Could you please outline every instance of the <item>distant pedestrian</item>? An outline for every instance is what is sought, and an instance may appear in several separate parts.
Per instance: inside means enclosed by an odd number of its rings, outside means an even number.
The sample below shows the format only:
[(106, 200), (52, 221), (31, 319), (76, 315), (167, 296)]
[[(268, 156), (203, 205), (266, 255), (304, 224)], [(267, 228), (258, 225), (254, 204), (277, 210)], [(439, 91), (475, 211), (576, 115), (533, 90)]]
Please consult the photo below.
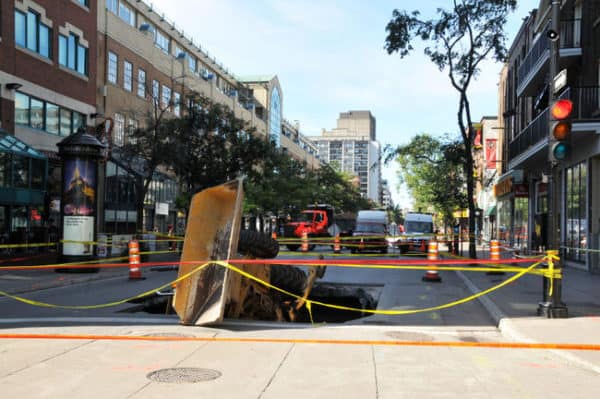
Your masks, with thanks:
[[(167, 235), (170, 237), (173, 237), (174, 235), (174, 230), (173, 225), (169, 224), (168, 227), (168, 231)], [(175, 241), (171, 240), (168, 243), (169, 249), (170, 251), (174, 251), (176, 249), (175, 246)]]

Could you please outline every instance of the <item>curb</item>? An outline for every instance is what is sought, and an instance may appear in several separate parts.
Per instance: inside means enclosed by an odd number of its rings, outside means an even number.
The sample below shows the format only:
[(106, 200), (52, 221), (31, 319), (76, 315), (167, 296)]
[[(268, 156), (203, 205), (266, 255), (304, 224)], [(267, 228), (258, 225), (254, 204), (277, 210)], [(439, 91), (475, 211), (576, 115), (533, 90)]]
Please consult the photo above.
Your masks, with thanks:
[[(528, 337), (519, 332), (510, 318), (505, 315), (493, 301), (486, 296), (476, 298), (488, 312), (490, 316), (497, 325), (497, 327), (501, 334), (514, 341), (530, 343), (543, 343), (539, 341)], [(562, 350), (549, 349), (550, 352), (574, 364), (600, 374), (600, 367), (568, 351)], [(460, 271), (454, 271), (471, 292), (474, 295), (480, 291), (474, 283)]]

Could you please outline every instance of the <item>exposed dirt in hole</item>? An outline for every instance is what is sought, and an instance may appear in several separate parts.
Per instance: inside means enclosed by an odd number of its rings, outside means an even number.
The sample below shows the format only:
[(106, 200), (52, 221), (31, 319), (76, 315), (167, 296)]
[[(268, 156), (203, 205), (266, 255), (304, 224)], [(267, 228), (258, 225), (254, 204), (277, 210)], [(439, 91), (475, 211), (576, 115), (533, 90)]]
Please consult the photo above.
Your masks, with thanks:
[[(332, 308), (315, 304), (317, 302), (357, 309), (376, 309), (382, 286), (370, 285), (354, 285), (331, 283), (316, 283), (308, 299), (314, 302), (311, 307), (312, 315), (312, 321), (316, 323), (340, 323), (372, 315), (362, 312)], [(138, 313), (142, 312), (152, 314), (173, 314), (174, 310), (170, 306), (171, 297), (154, 295), (142, 300), (136, 300), (135, 305), (120, 312), (127, 313)], [(311, 322), (309, 313), (304, 306), (298, 313), (296, 322)]]

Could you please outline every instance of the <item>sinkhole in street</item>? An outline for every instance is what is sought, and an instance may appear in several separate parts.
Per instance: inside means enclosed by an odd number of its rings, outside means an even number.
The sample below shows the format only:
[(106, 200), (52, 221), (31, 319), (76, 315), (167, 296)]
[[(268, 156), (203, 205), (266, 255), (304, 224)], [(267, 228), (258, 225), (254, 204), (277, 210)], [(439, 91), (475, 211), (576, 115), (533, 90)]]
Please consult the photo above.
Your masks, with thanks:
[[(376, 309), (383, 286), (376, 284), (354, 284), (323, 282), (316, 282), (310, 293), (309, 300), (313, 301), (311, 308), (313, 323), (341, 323), (373, 315), (371, 313), (349, 310), (337, 309), (319, 305), (313, 302), (320, 302), (326, 304), (356, 309)], [(164, 295), (153, 295), (132, 301), (133, 306), (120, 311), (124, 313), (141, 313), (169, 315), (175, 314), (171, 304), (172, 296)], [(306, 306), (296, 312), (296, 316), (293, 321), (299, 323), (312, 322)], [(295, 304), (284, 298), (281, 308), (286, 320), (290, 321), (287, 310)], [(275, 314), (272, 318), (253, 319), (256, 320), (276, 320)]]

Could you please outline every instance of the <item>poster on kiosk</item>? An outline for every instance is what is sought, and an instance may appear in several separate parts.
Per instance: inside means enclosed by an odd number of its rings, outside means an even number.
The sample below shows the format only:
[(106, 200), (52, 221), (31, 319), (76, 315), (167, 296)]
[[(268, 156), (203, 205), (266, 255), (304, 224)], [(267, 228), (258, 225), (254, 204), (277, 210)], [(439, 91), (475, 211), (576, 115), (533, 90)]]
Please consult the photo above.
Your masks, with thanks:
[(75, 157), (65, 160), (63, 170), (63, 255), (70, 256), (93, 256), (94, 246), (95, 215), (96, 211), (97, 163), (91, 159)]

